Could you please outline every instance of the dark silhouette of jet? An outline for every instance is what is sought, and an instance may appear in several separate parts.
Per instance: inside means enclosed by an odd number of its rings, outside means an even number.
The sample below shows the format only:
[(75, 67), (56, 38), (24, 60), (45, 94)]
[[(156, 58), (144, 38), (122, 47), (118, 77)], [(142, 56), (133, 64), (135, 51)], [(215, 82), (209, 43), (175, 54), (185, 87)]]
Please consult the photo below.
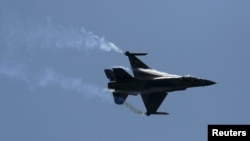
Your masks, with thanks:
[(128, 56), (134, 76), (134, 77), (121, 68), (117, 68), (107, 69), (104, 70), (107, 77), (110, 81), (107, 88), (113, 91), (114, 102), (119, 105), (124, 103), (128, 95), (136, 95), (140, 94), (147, 110), (145, 114), (148, 116), (152, 114), (166, 115), (169, 113), (163, 112), (159, 112), (157, 111), (159, 107), (169, 92), (175, 91), (186, 90), (187, 88), (205, 86), (216, 84), (215, 82), (209, 80), (197, 78), (192, 76), (186, 75), (188, 76), (182, 76), (170, 74), (152, 69), (135, 56), (147, 55), (147, 53), (131, 53), (127, 51), (124, 54)]

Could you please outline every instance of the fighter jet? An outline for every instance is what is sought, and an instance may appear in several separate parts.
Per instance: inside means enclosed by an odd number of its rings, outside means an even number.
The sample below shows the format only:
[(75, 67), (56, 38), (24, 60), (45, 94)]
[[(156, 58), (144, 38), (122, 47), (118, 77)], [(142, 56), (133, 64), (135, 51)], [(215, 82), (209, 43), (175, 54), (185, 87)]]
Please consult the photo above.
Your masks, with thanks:
[(210, 80), (204, 79), (199, 78), (188, 75), (184, 76), (175, 75), (162, 72), (152, 69), (135, 56), (143, 56), (148, 54), (146, 53), (131, 53), (127, 50), (124, 54), (128, 57), (134, 76), (132, 76), (122, 68), (118, 68), (106, 69), (104, 71), (106, 75), (110, 82), (108, 82), (108, 89), (112, 90), (113, 95), (115, 103), (119, 105), (123, 104), (128, 96), (129, 95), (136, 95), (140, 94), (141, 96), (147, 111), (144, 114), (148, 116), (154, 114), (163, 115), (167, 115), (170, 113), (162, 112), (157, 111), (160, 106), (165, 98), (168, 94), (168, 92), (178, 91), (193, 87), (200, 87), (212, 85), (217, 83)]

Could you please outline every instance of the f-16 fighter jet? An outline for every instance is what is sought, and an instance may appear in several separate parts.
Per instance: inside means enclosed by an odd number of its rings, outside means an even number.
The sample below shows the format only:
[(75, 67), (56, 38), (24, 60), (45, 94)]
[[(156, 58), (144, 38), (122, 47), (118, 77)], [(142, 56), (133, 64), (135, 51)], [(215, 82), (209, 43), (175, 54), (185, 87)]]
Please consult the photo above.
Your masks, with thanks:
[(104, 70), (107, 77), (110, 81), (107, 88), (113, 91), (114, 102), (119, 105), (123, 104), (128, 96), (129, 95), (141, 95), (143, 101), (147, 111), (144, 113), (148, 116), (152, 114), (165, 115), (169, 114), (165, 112), (159, 112), (157, 111), (159, 107), (169, 92), (184, 90), (188, 88), (195, 87), (207, 86), (212, 85), (217, 83), (210, 80), (198, 78), (192, 76), (186, 75), (188, 76), (182, 76), (170, 74), (162, 72), (152, 69), (135, 56), (140, 56), (147, 55), (147, 53), (131, 53), (127, 50), (124, 54), (128, 56), (134, 76), (132, 76), (122, 68), (118, 68), (106, 69)]

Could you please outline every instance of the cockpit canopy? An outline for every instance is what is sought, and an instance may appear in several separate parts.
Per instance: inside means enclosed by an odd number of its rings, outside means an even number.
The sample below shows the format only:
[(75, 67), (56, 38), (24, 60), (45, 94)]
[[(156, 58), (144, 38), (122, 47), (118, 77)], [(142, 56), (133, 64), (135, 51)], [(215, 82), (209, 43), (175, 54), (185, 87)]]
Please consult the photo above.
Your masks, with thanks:
[(187, 76), (183, 76), (182, 79), (186, 81), (193, 82), (198, 82), (200, 79), (190, 75), (185, 75)]

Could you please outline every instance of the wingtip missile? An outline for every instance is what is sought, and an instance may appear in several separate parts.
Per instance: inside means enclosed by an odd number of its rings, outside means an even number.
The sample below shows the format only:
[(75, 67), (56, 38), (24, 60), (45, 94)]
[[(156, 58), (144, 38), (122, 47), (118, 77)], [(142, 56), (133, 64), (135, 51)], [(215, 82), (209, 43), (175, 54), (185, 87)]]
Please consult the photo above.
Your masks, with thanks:
[(153, 115), (169, 115), (169, 113), (165, 112), (157, 112), (149, 113), (151, 112), (147, 112), (143, 114), (148, 116)]
[(146, 53), (132, 53), (128, 51), (127, 51), (123, 53), (127, 56), (133, 55), (136, 56), (143, 56), (148, 54)]

